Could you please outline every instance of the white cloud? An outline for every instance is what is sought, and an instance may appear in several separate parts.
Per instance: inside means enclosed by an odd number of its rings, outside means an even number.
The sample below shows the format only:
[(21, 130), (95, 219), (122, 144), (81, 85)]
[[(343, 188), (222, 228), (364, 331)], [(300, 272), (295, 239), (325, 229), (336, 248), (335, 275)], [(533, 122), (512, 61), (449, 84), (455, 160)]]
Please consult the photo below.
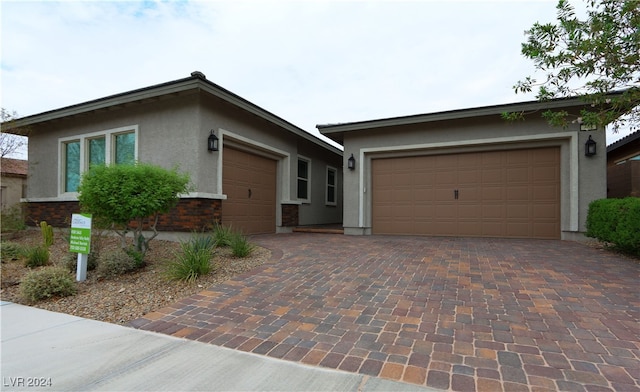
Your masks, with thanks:
[(519, 55), (523, 32), (537, 21), (555, 21), (555, 1), (256, 1), (215, 1), (189, 1), (99, 2), (3, 1), (1, 18), (2, 60), (2, 106), (21, 115), (28, 115), (185, 77), (199, 69), (212, 81), (310, 132), (315, 132), (315, 124), (364, 120), (530, 100), (534, 95), (514, 95), (512, 85), (534, 71), (533, 64)]

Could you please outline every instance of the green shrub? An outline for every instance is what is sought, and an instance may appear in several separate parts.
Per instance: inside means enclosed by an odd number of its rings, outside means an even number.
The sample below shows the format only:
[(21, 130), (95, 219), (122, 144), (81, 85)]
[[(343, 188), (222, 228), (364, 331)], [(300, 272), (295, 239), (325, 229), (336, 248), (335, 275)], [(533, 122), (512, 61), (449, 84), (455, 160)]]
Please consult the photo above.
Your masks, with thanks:
[(57, 296), (63, 297), (76, 294), (77, 288), (72, 276), (64, 268), (56, 267), (49, 267), (30, 272), (23, 278), (20, 284), (20, 293), (23, 298), (32, 303), (36, 302), (40, 300)]
[(144, 253), (136, 250), (134, 248), (130, 248), (124, 251), (133, 259), (136, 270), (137, 269), (144, 267), (146, 264), (144, 260)]
[(251, 254), (254, 249), (254, 245), (249, 242), (246, 236), (240, 233), (235, 232), (231, 237), (229, 241), (229, 245), (232, 251), (232, 255), (236, 257), (246, 257)]
[[(77, 265), (78, 253), (68, 253), (60, 260), (59, 265), (64, 268), (71, 272), (75, 273), (77, 270)], [(88, 254), (87, 267), (87, 271), (95, 270), (98, 264), (98, 258), (99, 258), (97, 253), (92, 252)]]
[(128, 252), (122, 249), (118, 249), (111, 251), (103, 252), (99, 255), (96, 270), (97, 276), (101, 278), (110, 278), (130, 272), (140, 268), (140, 264), (137, 258), (133, 256)]
[(229, 246), (231, 242), (231, 239), (234, 233), (230, 226), (223, 226), (216, 223), (213, 230), (213, 238), (216, 245), (222, 247)]
[(586, 235), (604, 242), (609, 243), (615, 248), (626, 253), (640, 255), (640, 198), (634, 197), (630, 197), (622, 199), (604, 199), (596, 200), (590, 203), (587, 219), (587, 230)]
[(32, 268), (37, 267), (44, 266), (48, 264), (50, 255), (47, 247), (41, 246), (35, 246), (26, 249), (24, 254), (26, 258), (25, 262), (25, 266)]
[(21, 230), (25, 230), (26, 226), (21, 206), (18, 205), (13, 207), (2, 210), (0, 216), (0, 228), (2, 233), (7, 233), (20, 231)]
[(22, 245), (13, 242), (5, 241), (0, 242), (0, 252), (2, 261), (7, 261), (16, 260), (20, 258), (24, 253), (24, 249)]
[(189, 245), (195, 249), (203, 249), (209, 251), (213, 251), (217, 245), (217, 242), (213, 235), (204, 234), (198, 234), (193, 235), (188, 241)]
[(195, 281), (199, 277), (208, 274), (212, 268), (211, 259), (214, 252), (213, 241), (208, 241), (202, 240), (202, 237), (194, 237), (189, 241), (181, 244), (181, 251), (175, 255), (175, 258), (168, 262), (165, 266), (165, 272), (168, 279), (191, 282)]

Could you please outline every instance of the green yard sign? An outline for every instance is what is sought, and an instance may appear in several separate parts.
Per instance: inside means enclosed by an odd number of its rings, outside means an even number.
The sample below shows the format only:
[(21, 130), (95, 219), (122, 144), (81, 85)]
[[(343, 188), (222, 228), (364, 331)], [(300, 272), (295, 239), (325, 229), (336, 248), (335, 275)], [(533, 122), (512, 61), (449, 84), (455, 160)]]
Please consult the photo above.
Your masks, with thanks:
[(70, 252), (82, 254), (90, 254), (91, 232), (91, 224), (92, 218), (91, 214), (72, 214), (71, 232), (70, 241)]

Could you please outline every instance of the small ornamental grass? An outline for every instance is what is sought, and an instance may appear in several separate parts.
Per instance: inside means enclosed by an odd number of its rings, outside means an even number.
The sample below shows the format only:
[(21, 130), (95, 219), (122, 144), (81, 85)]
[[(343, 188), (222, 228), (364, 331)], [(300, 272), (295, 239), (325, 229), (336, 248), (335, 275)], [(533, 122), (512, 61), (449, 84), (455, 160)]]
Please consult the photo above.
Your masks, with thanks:
[(61, 267), (47, 267), (41, 269), (29, 272), (22, 280), (20, 284), (20, 293), (23, 298), (31, 303), (37, 302), (41, 300), (53, 297), (63, 297), (77, 294), (77, 289), (76, 284), (72, 277), (66, 269)]
[(8, 241), (2, 241), (0, 244), (0, 252), (2, 261), (10, 261), (17, 260), (23, 256), (25, 250), (23, 246), (17, 243)]
[(224, 226), (216, 224), (213, 231), (213, 237), (217, 246), (224, 247), (230, 247), (234, 257), (239, 257), (241, 258), (249, 256), (253, 251), (255, 247), (249, 242), (247, 237), (240, 232), (235, 230), (231, 227)]
[(48, 248), (43, 246), (36, 246), (28, 248), (24, 251), (25, 261), (25, 267), (33, 268), (47, 265), (49, 262), (50, 254)]
[(215, 224), (213, 231), (212, 236), (216, 245), (222, 247), (229, 246), (231, 240), (234, 233), (233, 229), (229, 226), (224, 226), (219, 224)]
[(181, 243), (181, 250), (175, 254), (175, 258), (168, 262), (165, 266), (165, 275), (170, 280), (174, 280), (190, 282), (194, 282), (198, 277), (206, 275), (210, 273), (212, 269), (212, 264), (211, 260), (214, 254), (215, 242), (211, 236), (194, 236), (189, 241)]
[(243, 258), (248, 256), (252, 253), (254, 249), (254, 245), (249, 242), (247, 237), (240, 233), (233, 233), (229, 241), (228, 246), (231, 248), (233, 256)]

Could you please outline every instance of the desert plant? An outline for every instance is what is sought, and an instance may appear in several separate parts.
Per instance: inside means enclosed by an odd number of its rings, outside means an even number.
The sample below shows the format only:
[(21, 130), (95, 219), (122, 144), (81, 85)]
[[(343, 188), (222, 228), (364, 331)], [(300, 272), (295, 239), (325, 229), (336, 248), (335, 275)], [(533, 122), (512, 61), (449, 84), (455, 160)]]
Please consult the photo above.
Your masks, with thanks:
[[(58, 264), (69, 271), (75, 273), (77, 270), (77, 265), (78, 253), (68, 253), (60, 260)], [(98, 254), (92, 251), (88, 256), (87, 263), (87, 271), (95, 270), (98, 264)]]
[(3, 209), (0, 215), (0, 228), (2, 233), (11, 233), (26, 229), (26, 227), (21, 206), (17, 205), (10, 208)]
[(144, 253), (136, 250), (135, 248), (129, 248), (124, 251), (133, 259), (136, 269), (144, 267), (146, 264), (144, 260)]
[(254, 245), (249, 242), (248, 238), (241, 233), (235, 231), (231, 236), (228, 244), (232, 251), (232, 255), (236, 257), (246, 257), (251, 254), (254, 249)]
[(230, 246), (231, 237), (233, 236), (233, 229), (229, 226), (224, 226), (216, 223), (213, 229), (212, 237), (216, 245), (221, 247)]
[(32, 303), (36, 302), (40, 300), (57, 296), (65, 296), (74, 295), (77, 291), (76, 285), (71, 275), (64, 268), (56, 267), (48, 267), (27, 273), (20, 283), (20, 293), (23, 298)]
[(16, 260), (20, 258), (24, 253), (24, 247), (18, 243), (7, 241), (2, 241), (0, 244), (0, 252), (2, 261), (7, 261)]
[(168, 279), (191, 282), (195, 281), (199, 277), (208, 274), (212, 268), (211, 259), (213, 255), (213, 240), (209, 241), (202, 240), (203, 237), (193, 237), (190, 241), (181, 243), (181, 251), (175, 254), (175, 258), (168, 262), (165, 266), (165, 273)]
[(98, 258), (98, 263), (96, 269), (97, 276), (101, 278), (110, 278), (133, 271), (139, 268), (139, 261), (127, 251), (123, 249), (117, 249), (112, 251), (101, 252)]
[(202, 233), (197, 233), (192, 235), (188, 242), (190, 246), (191, 246), (195, 249), (204, 249), (209, 251), (213, 251), (217, 245), (217, 243), (213, 235)]
[(41, 221), (40, 224), (41, 231), (43, 239), (44, 246), (48, 248), (49, 247), (54, 244), (54, 238), (53, 227), (50, 225), (45, 221)]
[(50, 256), (48, 248), (41, 246), (33, 246), (35, 247), (30, 247), (25, 250), (24, 254), (26, 258), (25, 261), (25, 267), (33, 268), (48, 265)]

